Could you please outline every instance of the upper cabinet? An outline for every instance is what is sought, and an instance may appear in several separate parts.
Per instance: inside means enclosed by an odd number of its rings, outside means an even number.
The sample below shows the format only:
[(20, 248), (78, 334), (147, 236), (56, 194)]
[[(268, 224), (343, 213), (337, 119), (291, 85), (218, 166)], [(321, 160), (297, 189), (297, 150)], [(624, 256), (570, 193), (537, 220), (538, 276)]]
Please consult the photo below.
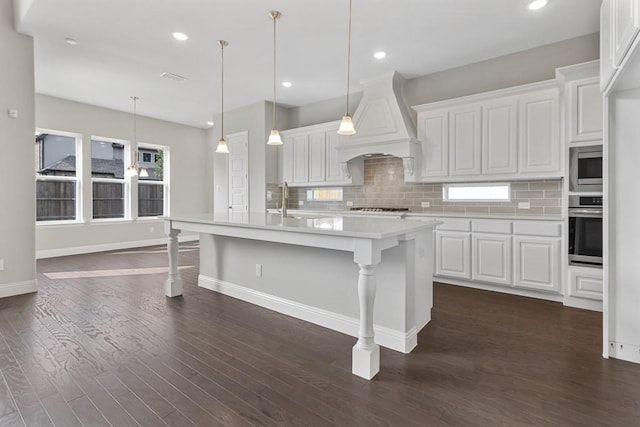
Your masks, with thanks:
[(569, 131), (569, 142), (578, 142), (600, 140), (603, 138), (603, 101), (599, 85), (599, 77), (592, 77), (585, 79), (578, 80), (570, 83), (570, 100), (568, 121)]
[(363, 159), (355, 159), (344, 164), (338, 163), (337, 148), (340, 136), (335, 132), (339, 124), (333, 122), (329, 123), (282, 131), (283, 145), (280, 150), (282, 170), (282, 180), (287, 181), (290, 186), (354, 185), (363, 183)]
[(640, 0), (603, 0), (601, 7), (600, 24), (600, 85), (601, 91), (605, 91), (614, 78), (618, 69), (623, 63), (640, 32)]
[(542, 178), (555, 178), (563, 176), (562, 157), (559, 128), (559, 89), (554, 80), (451, 100), (413, 107), (418, 113), (418, 139), (421, 144), (420, 173), (419, 182), (466, 181), (495, 179)]

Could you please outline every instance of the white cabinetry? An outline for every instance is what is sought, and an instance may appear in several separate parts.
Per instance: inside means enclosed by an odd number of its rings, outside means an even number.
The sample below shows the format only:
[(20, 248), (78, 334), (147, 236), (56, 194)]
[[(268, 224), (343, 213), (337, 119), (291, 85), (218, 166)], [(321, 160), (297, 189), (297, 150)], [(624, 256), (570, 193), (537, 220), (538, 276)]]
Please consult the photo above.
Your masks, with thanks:
[(570, 101), (571, 103), (567, 119), (569, 127), (569, 142), (581, 142), (586, 141), (601, 140), (603, 136), (603, 102), (599, 87), (599, 77), (592, 77), (594, 78), (583, 79), (571, 82), (570, 87)]
[(570, 267), (569, 272), (569, 293), (571, 296), (599, 301), (602, 301), (603, 289), (602, 270), (590, 268), (582, 268)]
[(333, 123), (310, 126), (302, 128), (287, 130), (282, 132), (283, 144), (281, 151), (282, 179), (292, 186), (354, 185), (363, 183), (364, 169), (362, 158), (349, 161), (346, 169), (338, 162), (337, 149), (339, 138), (335, 131), (337, 124)]
[(637, 0), (613, 0), (613, 7), (612, 11), (613, 23), (613, 58), (615, 66), (620, 66), (624, 58), (640, 28), (638, 7), (640, 7), (640, 2)]
[(481, 162), (481, 110), (480, 106), (470, 106), (452, 110), (449, 114), (450, 125), (449, 138), (450, 175), (479, 175), (481, 171), (480, 160)]
[(518, 103), (516, 98), (507, 98), (488, 102), (483, 105), (482, 128), (482, 174), (513, 174), (517, 172), (517, 145), (518, 141), (517, 126), (518, 121), (517, 112), (517, 107)]
[(612, 39), (611, 34), (613, 26), (612, 23), (612, 14), (613, 0), (603, 0), (601, 5), (600, 22), (600, 90), (604, 91), (614, 75), (616, 68), (613, 63)]
[(512, 267), (511, 236), (504, 236), (489, 234), (481, 234), (473, 233), (473, 260), (472, 258), (473, 270), (472, 279), (482, 281), (510, 286), (512, 283)]
[(516, 236), (514, 239), (515, 247), (515, 287), (555, 292), (561, 291), (560, 280), (560, 246), (561, 242), (560, 238), (528, 237), (520, 237)]
[(529, 174), (550, 173), (560, 171), (560, 156), (561, 150), (559, 134), (559, 111), (558, 94), (557, 90), (552, 90), (523, 95), (520, 101), (520, 161), (519, 170), (521, 174)]
[(419, 181), (428, 182), (484, 181), (495, 179), (538, 179), (564, 177), (560, 136), (559, 88), (556, 81), (549, 81), (413, 107), (418, 113), (418, 137), (422, 151)]
[(471, 235), (468, 233), (441, 231), (436, 232), (436, 275), (467, 279), (471, 279), (471, 264), (470, 241)]
[(427, 111), (419, 115), (418, 124), (418, 137), (421, 142), (421, 177), (427, 178), (436, 177), (446, 177), (449, 173), (449, 115), (448, 111)]

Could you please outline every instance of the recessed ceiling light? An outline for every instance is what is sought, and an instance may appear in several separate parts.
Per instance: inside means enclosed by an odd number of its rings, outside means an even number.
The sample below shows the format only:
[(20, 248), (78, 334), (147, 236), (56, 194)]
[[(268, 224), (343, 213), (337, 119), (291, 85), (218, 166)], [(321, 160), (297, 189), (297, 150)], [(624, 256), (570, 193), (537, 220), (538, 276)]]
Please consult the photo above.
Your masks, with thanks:
[(533, 0), (531, 1), (530, 1), (527, 7), (530, 10), (536, 10), (540, 9), (544, 7), (548, 4), (549, 0)]
[(284, 81), (280, 84), (282, 84), (282, 86), (288, 88), (292, 86), (292, 82), (288, 81)]
[(377, 51), (379, 52), (375, 52), (373, 55), (375, 59), (382, 59), (386, 57), (387, 53), (383, 51)]
[(213, 126), (214, 124), (214, 122), (212, 121), (208, 121), (207, 124), (209, 126)]
[(184, 41), (188, 40), (189, 37), (184, 33), (180, 32), (173, 32), (172, 35), (175, 39), (180, 41)]
[(72, 38), (69, 37), (65, 38), (65, 42), (70, 45), (72, 45), (74, 46), (78, 44), (77, 40), (76, 40)]

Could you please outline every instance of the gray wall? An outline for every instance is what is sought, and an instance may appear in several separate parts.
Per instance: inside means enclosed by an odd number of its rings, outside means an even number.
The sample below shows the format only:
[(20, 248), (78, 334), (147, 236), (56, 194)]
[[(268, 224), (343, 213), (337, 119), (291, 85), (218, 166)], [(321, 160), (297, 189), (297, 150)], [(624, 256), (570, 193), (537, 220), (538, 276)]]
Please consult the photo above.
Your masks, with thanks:
[[(554, 69), (565, 66), (599, 59), (599, 33), (595, 33), (479, 62), (408, 80), (404, 89), (404, 96), (408, 106), (412, 106), (530, 83), (556, 78)], [(344, 113), (345, 103), (344, 96), (291, 109), (291, 127), (298, 127), (338, 120)], [(350, 110), (352, 115), (363, 93), (353, 94)]]
[[(171, 213), (195, 213), (210, 210), (211, 200), (210, 184), (207, 178), (208, 153), (205, 136), (205, 131), (201, 129), (150, 118), (138, 115), (137, 134), (140, 143), (156, 144), (170, 147), (170, 191), (169, 196)], [(36, 238), (39, 256), (47, 256), (108, 249), (110, 244), (120, 247), (141, 245), (146, 242), (165, 238), (162, 221), (149, 219), (119, 222), (94, 222), (85, 217), (83, 223), (75, 225), (38, 225)], [(43, 95), (36, 95), (37, 127), (80, 134), (82, 138), (82, 156), (84, 165), (91, 165), (91, 136), (126, 140), (132, 140), (132, 114)], [(91, 168), (85, 167), (81, 174), (85, 184), (82, 189), (83, 211), (88, 215), (91, 205), (91, 186), (86, 184), (91, 180)], [(30, 133), (30, 158), (33, 163), (33, 129)], [(138, 102), (139, 111), (144, 111), (144, 99)], [(33, 167), (30, 174), (30, 181), (33, 182)]]
[[(35, 290), (35, 230), (34, 133), (35, 123), (33, 38), (15, 33), (12, 20), (14, 15), (12, 1), (4, 0), (0, 2), (0, 60), (2, 64), (0, 83), (0, 99), (3, 103), (0, 107), (0, 149), (3, 153), (0, 157), (0, 259), (4, 259), (4, 270), (0, 271), (0, 297), (31, 291)], [(19, 119), (9, 119), (6, 110), (10, 108), (19, 109)]]

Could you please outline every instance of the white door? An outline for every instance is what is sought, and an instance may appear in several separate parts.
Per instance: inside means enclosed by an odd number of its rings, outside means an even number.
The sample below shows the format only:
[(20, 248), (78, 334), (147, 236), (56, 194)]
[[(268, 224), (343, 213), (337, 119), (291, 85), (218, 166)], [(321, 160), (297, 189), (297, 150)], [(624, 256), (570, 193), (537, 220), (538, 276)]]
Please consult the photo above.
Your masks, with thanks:
[(467, 175), (479, 175), (481, 171), (481, 110), (480, 106), (469, 106), (449, 111), (449, 147), (450, 175), (454, 176)]
[(513, 98), (497, 100), (483, 104), (482, 119), (482, 174), (513, 174), (517, 172), (517, 149), (518, 143), (517, 120), (517, 99)]
[(520, 100), (519, 127), (520, 136), (519, 143), (520, 173), (540, 173), (559, 172), (561, 151), (559, 133), (559, 93), (556, 89), (538, 92), (522, 96)]
[(639, 17), (639, 13), (638, 9), (640, 4), (639, 0), (614, 0), (613, 7), (613, 17), (614, 21), (613, 30), (613, 53), (615, 66), (620, 66), (624, 57), (632, 43), (640, 27)]
[(561, 290), (560, 283), (560, 246), (561, 239), (557, 238), (521, 237), (514, 237), (515, 251), (515, 287), (547, 291), (558, 293)]
[(570, 87), (571, 107), (569, 120), (570, 128), (570, 142), (576, 142), (598, 140), (603, 139), (603, 99), (599, 85), (599, 78), (597, 77), (572, 82)]
[(326, 149), (325, 131), (309, 134), (309, 182), (320, 183), (325, 182)]
[(440, 232), (436, 232), (436, 275), (467, 279), (471, 278), (470, 257), (470, 233)]
[(511, 286), (513, 282), (512, 277), (512, 263), (511, 236), (504, 236), (474, 233), (472, 240), (472, 262), (473, 270), (472, 279), (480, 281), (503, 285)]
[(242, 132), (228, 135), (227, 139), (229, 148), (228, 162), (229, 180), (229, 210), (232, 212), (244, 212), (248, 211), (249, 198), (248, 183), (248, 132)]
[(421, 143), (421, 177), (441, 177), (448, 176), (449, 172), (449, 136), (448, 111), (431, 111), (418, 114), (418, 138)]

